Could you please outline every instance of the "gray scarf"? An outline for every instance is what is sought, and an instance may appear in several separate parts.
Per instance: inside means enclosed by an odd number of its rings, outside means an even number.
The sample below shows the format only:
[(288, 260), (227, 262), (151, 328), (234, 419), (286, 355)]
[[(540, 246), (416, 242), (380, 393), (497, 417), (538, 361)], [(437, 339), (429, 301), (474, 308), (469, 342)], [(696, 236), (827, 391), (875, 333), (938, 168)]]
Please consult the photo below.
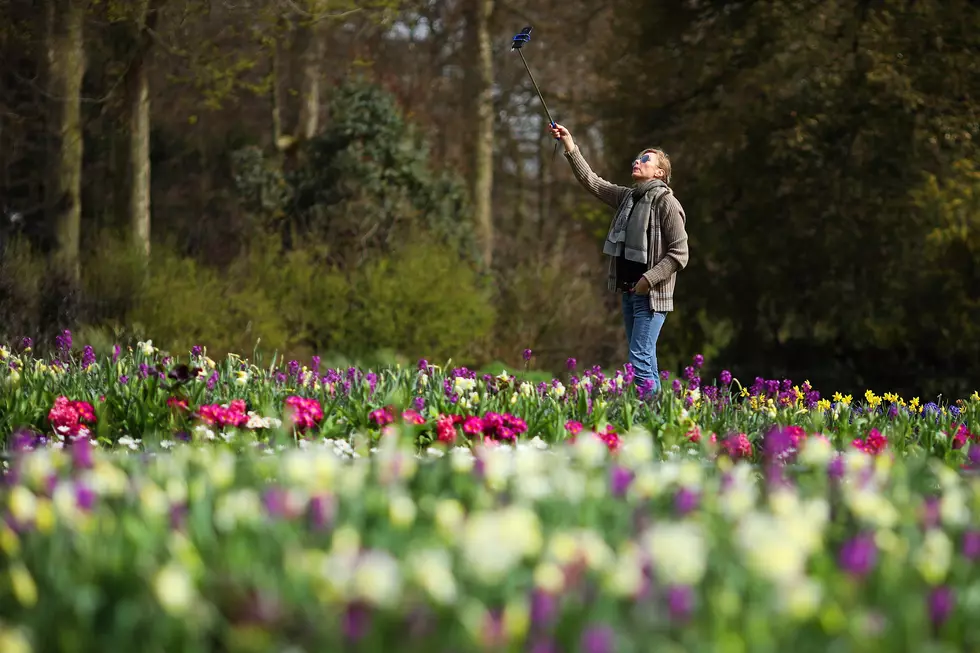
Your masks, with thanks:
[[(621, 203), (613, 220), (603, 247), (603, 253), (616, 257), (624, 254), (626, 259), (643, 263), (648, 262), (648, 230), (652, 204), (667, 190), (667, 185), (659, 178), (638, 183)], [(634, 213), (636, 218), (630, 219)]]

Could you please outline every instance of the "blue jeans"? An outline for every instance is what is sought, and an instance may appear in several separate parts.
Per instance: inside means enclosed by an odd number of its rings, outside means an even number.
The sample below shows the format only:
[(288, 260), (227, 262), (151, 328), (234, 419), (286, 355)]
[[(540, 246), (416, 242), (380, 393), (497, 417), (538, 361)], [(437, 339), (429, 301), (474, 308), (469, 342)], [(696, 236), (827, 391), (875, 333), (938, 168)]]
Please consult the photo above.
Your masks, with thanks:
[(660, 382), (656, 353), (656, 345), (667, 313), (650, 310), (650, 296), (622, 292), (622, 308), (629, 353), (629, 362), (634, 367), (635, 384), (639, 386), (652, 379), (654, 383), (654, 391), (659, 392)]

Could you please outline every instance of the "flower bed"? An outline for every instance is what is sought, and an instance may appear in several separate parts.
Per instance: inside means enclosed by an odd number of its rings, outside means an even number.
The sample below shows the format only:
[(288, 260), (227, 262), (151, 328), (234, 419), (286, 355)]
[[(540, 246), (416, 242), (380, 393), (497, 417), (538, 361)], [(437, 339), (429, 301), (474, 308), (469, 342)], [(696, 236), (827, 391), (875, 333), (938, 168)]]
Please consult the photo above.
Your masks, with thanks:
[(980, 489), (980, 396), (941, 406), (887, 395), (823, 398), (805, 383), (757, 380), (747, 388), (724, 374), (712, 384), (698, 378), (699, 358), (653, 398), (631, 387), (629, 368), (609, 375), (595, 368), (536, 386), (508, 374), (492, 377), (427, 364), (395, 371), (320, 370), (317, 362), (266, 366), (232, 357), (215, 364), (202, 349), (183, 362), (145, 343), (99, 361), (91, 352), (40, 361), (22, 347), (0, 349), (0, 424), (8, 433), (0, 505), (0, 652), (81, 650), (280, 651), (561, 651), (970, 650), (980, 638), (974, 613), (980, 606)]

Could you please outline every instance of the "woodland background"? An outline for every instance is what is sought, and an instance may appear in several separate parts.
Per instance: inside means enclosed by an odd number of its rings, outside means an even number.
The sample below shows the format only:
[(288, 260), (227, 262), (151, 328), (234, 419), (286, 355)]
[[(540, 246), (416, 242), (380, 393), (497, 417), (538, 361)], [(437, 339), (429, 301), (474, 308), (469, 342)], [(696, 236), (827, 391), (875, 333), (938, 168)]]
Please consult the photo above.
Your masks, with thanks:
[(643, 146), (662, 145), (673, 160), (673, 188), (687, 211), (691, 256), (659, 345), (661, 366), (678, 371), (697, 352), (708, 358), (706, 375), (728, 368), (748, 385), (756, 375), (809, 381), (824, 392), (896, 391), (905, 394), (960, 396), (980, 386), (980, 3), (966, 0), (370, 0), (0, 0), (0, 338), (12, 343), (31, 335), (42, 349), (67, 327), (77, 343), (104, 349), (125, 338), (148, 338), (175, 351), (206, 343), (210, 353), (263, 351), (370, 363), (424, 356), (435, 362), (520, 367), (523, 348), (535, 350), (534, 367), (559, 372), (570, 355), (582, 364), (621, 365), (625, 354), (617, 297), (607, 292), (600, 244), (611, 213), (581, 188), (545, 130), (547, 121), (510, 38), (528, 23), (535, 27), (525, 54), (555, 118), (569, 128), (595, 170), (608, 180), (629, 184), (629, 161)]

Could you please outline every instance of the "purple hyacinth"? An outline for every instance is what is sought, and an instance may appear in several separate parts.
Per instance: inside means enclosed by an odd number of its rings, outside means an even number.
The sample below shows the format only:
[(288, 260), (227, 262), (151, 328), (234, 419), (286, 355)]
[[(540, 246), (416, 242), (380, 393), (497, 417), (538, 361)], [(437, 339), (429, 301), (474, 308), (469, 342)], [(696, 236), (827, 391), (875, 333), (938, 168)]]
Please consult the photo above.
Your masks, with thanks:
[(704, 358), (702, 354), (697, 354), (693, 357), (694, 367), (698, 368), (702, 367), (704, 362)]
[(633, 472), (628, 468), (616, 465), (611, 468), (610, 473), (610, 490), (612, 495), (616, 497), (624, 497), (633, 479)]
[(79, 509), (86, 512), (91, 511), (94, 506), (96, 497), (95, 492), (84, 484), (78, 483), (75, 487), (76, 504)]
[(54, 339), (59, 352), (64, 353), (70, 351), (72, 344), (72, 336), (71, 331), (66, 329)]
[(612, 653), (615, 649), (615, 633), (610, 627), (603, 625), (591, 626), (583, 632), (581, 639), (581, 649), (586, 653)]
[(674, 507), (680, 515), (685, 515), (697, 509), (699, 502), (699, 495), (695, 492), (683, 487), (676, 492), (674, 499)]
[(944, 623), (949, 617), (955, 606), (955, 595), (952, 589), (946, 586), (940, 586), (933, 589), (927, 597), (927, 605), (930, 618), (934, 625), (938, 627)]
[(25, 336), (21, 342), (21, 346), (23, 350), (28, 350), (32, 348), (33, 342), (32, 338)]
[(847, 573), (859, 577), (867, 575), (873, 568), (877, 560), (877, 549), (872, 535), (863, 534), (855, 537), (845, 543), (841, 548), (838, 558), (839, 566)]
[(425, 397), (421, 396), (416, 396), (413, 400), (413, 404), (414, 408), (417, 412), (421, 412), (424, 408), (425, 404)]
[(980, 531), (976, 530), (967, 530), (963, 536), (963, 555), (968, 559), (972, 561), (977, 560), (980, 556)]
[(352, 641), (358, 641), (366, 635), (369, 629), (371, 616), (368, 606), (358, 603), (353, 603), (348, 606), (343, 616), (343, 622), (342, 626), (345, 637)]
[(692, 615), (694, 604), (694, 594), (692, 588), (688, 586), (671, 586), (667, 592), (667, 601), (669, 613), (672, 619), (679, 621), (685, 621)]
[(333, 514), (333, 505), (329, 501), (327, 497), (319, 496), (315, 496), (310, 499), (309, 506), (309, 516), (311, 527), (315, 530), (321, 530), (327, 527), (331, 523)]
[(127, 384), (129, 379), (128, 380), (128, 376), (124, 375), (123, 375), (119, 377), (118, 382), (123, 385)]
[(732, 375), (730, 371), (726, 369), (721, 372), (719, 376), (719, 379), (722, 384), (726, 386), (731, 384), (732, 380)]
[(569, 357), (566, 361), (566, 368), (568, 371), (572, 371), (576, 369), (577, 365), (577, 361), (574, 357)]
[(201, 356), (203, 352), (202, 346), (198, 345), (194, 345), (191, 349), (191, 355), (196, 358)]
[(83, 350), (83, 355), (81, 363), (83, 369), (87, 368), (92, 365), (96, 361), (96, 357), (94, 349), (91, 345), (86, 345)]
[(537, 627), (543, 627), (549, 625), (557, 612), (557, 600), (553, 595), (540, 589), (535, 589), (532, 593), (530, 604), (530, 618), (533, 625)]
[(524, 350), (522, 355), (525, 362), (530, 361), (530, 358), (531, 360), (533, 354), (532, 350), (528, 348)]

